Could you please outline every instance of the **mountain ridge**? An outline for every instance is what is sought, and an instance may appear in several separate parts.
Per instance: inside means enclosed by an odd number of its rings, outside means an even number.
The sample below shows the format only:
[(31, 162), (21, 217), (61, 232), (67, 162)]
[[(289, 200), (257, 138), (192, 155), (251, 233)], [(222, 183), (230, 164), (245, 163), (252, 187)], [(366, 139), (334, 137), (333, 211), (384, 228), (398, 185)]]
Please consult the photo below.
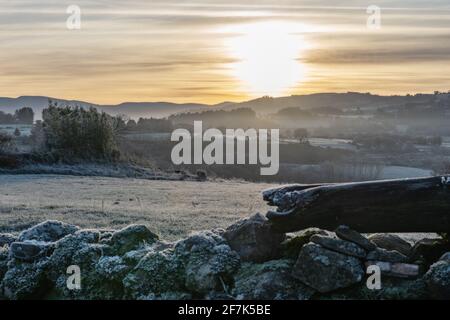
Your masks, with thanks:
[(76, 105), (83, 107), (87, 107), (92, 106), (113, 115), (122, 114), (126, 115), (131, 118), (147, 117), (162, 118), (178, 113), (195, 112), (199, 112), (207, 110), (231, 110), (239, 108), (250, 108), (261, 114), (274, 113), (282, 109), (292, 107), (308, 108), (325, 107), (348, 107), (371, 108), (402, 104), (409, 102), (425, 102), (434, 96), (433, 94), (399, 95), (394, 95), (386, 96), (367, 93), (352, 92), (340, 93), (327, 92), (323, 93), (315, 93), (304, 95), (294, 95), (282, 97), (270, 97), (266, 96), (246, 101), (238, 102), (223, 102), (216, 104), (192, 103), (179, 103), (159, 101), (160, 102), (124, 102), (117, 104), (97, 104), (79, 100), (72, 100), (56, 98), (44, 96), (20, 96), (16, 98), (4, 97), (0, 97), (0, 111), (12, 113), (18, 108), (27, 107), (32, 107), (36, 114), (36, 118), (40, 120), (42, 110), (47, 107), (49, 99), (63, 104)]

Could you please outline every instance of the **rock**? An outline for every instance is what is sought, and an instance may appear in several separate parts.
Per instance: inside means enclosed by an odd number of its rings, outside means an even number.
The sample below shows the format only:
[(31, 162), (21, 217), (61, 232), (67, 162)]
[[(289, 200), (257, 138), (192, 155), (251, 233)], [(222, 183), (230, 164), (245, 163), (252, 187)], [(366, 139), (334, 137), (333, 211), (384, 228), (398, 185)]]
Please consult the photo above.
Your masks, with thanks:
[(450, 300), (450, 262), (441, 260), (431, 266), (431, 267), (424, 277), (429, 291), (430, 291), (431, 297), (435, 299), (446, 300)]
[(149, 230), (146, 226), (142, 225), (132, 225), (113, 233), (110, 239), (107, 243), (111, 248), (113, 252), (118, 255), (122, 255), (129, 251), (137, 249), (141, 246), (151, 244), (158, 240), (158, 236)]
[(366, 268), (372, 265), (376, 265), (380, 268), (382, 275), (393, 277), (404, 278), (417, 278), (420, 273), (420, 269), (419, 265), (414, 264), (400, 263), (395, 263), (379, 261), (366, 261)]
[(8, 269), (4, 276), (2, 283), (1, 283), (3, 295), (8, 299), (14, 300), (33, 299), (41, 299), (50, 290), (50, 286), (46, 276), (47, 265), (48, 259), (40, 260), (34, 263), (24, 263), (12, 261), (8, 265)]
[[(7, 265), (9, 256), (9, 252), (7, 247), (0, 247), (0, 284), (8, 268)], [(1, 299), (1, 292), (0, 294), (0, 301)]]
[[(66, 299), (96, 300), (99, 299), (121, 299), (123, 296), (123, 288), (122, 283), (106, 273), (100, 275), (99, 271), (104, 266), (96, 267), (104, 255), (106, 245), (98, 243), (100, 234), (97, 230), (80, 230), (57, 241), (53, 252), (49, 259), (48, 266), (48, 278), (54, 283), (56, 292), (59, 297)], [(81, 273), (81, 290), (69, 290), (67, 287), (67, 278), (68, 280), (67, 268), (73, 265), (79, 266)]]
[(310, 243), (303, 247), (291, 274), (305, 284), (322, 293), (329, 292), (338, 289), (348, 287), (361, 281), (365, 274), (359, 259), (338, 253), (324, 248), (316, 244)]
[[(121, 281), (125, 271), (123, 270), (126, 266), (114, 264), (118, 261), (111, 257), (105, 258), (102, 262), (103, 254), (103, 245), (99, 244), (84, 244), (80, 249), (75, 252), (68, 265), (63, 268), (64, 272), (59, 274), (55, 281), (57, 290), (65, 299), (82, 300), (109, 300), (122, 299), (124, 294), (124, 289)], [(81, 272), (81, 290), (71, 290), (67, 288), (67, 278), (68, 280), (67, 267), (70, 265), (74, 265), (79, 267)]]
[(311, 288), (303, 284), (296, 279), (292, 277), (291, 272), (294, 262), (289, 259), (271, 261), (260, 264), (245, 263), (241, 268), (235, 277), (235, 285), (232, 292), (233, 296), (240, 300), (307, 300), (311, 298), (315, 291)]
[(121, 281), (130, 269), (130, 268), (121, 257), (117, 256), (102, 256), (96, 265), (96, 270), (99, 275), (107, 279)]
[(32, 262), (50, 253), (50, 252), (53, 247), (53, 243), (48, 243), (36, 241), (29, 241), (25, 242), (13, 242), (10, 246), (10, 255), (14, 258), (23, 261), (28, 262)]
[(364, 249), (369, 252), (375, 250), (376, 246), (375, 244), (365, 237), (356, 231), (352, 229), (351, 229), (347, 226), (339, 226), (335, 231), (336, 235), (340, 238), (344, 240), (349, 241), (356, 244)]
[(297, 259), (298, 256), (301, 250), (304, 245), (310, 242), (311, 237), (317, 234), (320, 235), (325, 235), (325, 236), (329, 234), (327, 231), (315, 228), (310, 228), (302, 231), (298, 234), (289, 238), (289, 234), (286, 240), (281, 243), (281, 249), (283, 257), (293, 259)]
[(379, 247), (391, 251), (397, 251), (401, 253), (406, 256), (410, 256), (412, 247), (407, 241), (396, 235), (392, 234), (373, 234), (368, 237), (369, 240), (374, 243)]
[(448, 252), (444, 254), (440, 257), (439, 261), (445, 261), (450, 262), (450, 252)]
[(138, 264), (123, 280), (123, 287), (124, 285), (126, 295), (136, 299), (141, 299), (153, 294), (156, 295), (174, 291), (181, 292), (185, 291), (184, 285), (185, 281), (183, 263), (177, 258), (172, 249), (167, 249), (159, 252), (149, 252)]
[(276, 233), (272, 228), (267, 219), (259, 213), (249, 218), (241, 220), (227, 228), (223, 236), (227, 241), (231, 248), (238, 253), (242, 261), (262, 262), (274, 259), (280, 256), (281, 243), (285, 240), (285, 234)]
[(231, 284), (233, 274), (239, 269), (240, 263), (240, 259), (236, 252), (232, 251), (228, 245), (223, 244), (206, 251), (191, 251), (190, 257), (185, 269), (186, 281), (186, 288), (190, 291), (196, 293), (205, 294), (211, 291), (221, 290), (226, 292)]
[(311, 237), (311, 242), (315, 243), (323, 247), (336, 252), (355, 257), (360, 258), (366, 258), (366, 251), (354, 243), (339, 239), (327, 236), (315, 235)]
[(17, 237), (11, 234), (5, 233), (1, 234), (0, 235), (0, 247), (4, 247), (5, 245), (9, 245), (8, 246), (13, 242), (17, 241)]
[(419, 260), (423, 261), (427, 268), (440, 259), (442, 255), (450, 249), (450, 244), (446, 241), (442, 239), (421, 239), (413, 246), (411, 255), (413, 260)]
[(159, 251), (152, 249), (122, 281), (128, 294), (135, 298), (144, 297), (151, 295), (160, 296), (166, 292), (184, 292), (188, 291), (200, 296), (207, 294), (212, 291), (226, 291), (232, 284), (233, 276), (238, 269), (240, 264), (239, 256), (233, 251), (219, 234), (211, 231), (198, 233), (178, 242), (174, 248), (170, 248)]
[(368, 260), (377, 261), (381, 261), (395, 263), (405, 263), (409, 261), (408, 257), (396, 251), (389, 251), (385, 249), (380, 248), (376, 248), (376, 249), (368, 253), (367, 257), (365, 258)]
[(240, 264), (239, 255), (229, 247), (225, 240), (218, 233), (210, 231), (206, 231), (192, 235), (186, 239), (177, 243), (175, 247), (175, 251), (178, 257), (183, 261), (185, 268), (185, 285), (188, 290), (194, 293), (201, 294), (206, 294), (212, 291), (227, 292), (233, 281), (233, 276), (239, 268)]
[(319, 296), (319, 298), (323, 300), (403, 300), (424, 300), (429, 299), (428, 290), (426, 286), (425, 281), (421, 278), (413, 280), (409, 279), (393, 278), (384, 277), (382, 280), (382, 285), (380, 290), (369, 290), (365, 281), (358, 285), (331, 293)]
[(45, 242), (53, 242), (58, 240), (70, 234), (73, 234), (80, 229), (76, 226), (57, 221), (49, 220), (34, 226), (20, 233), (18, 240), (21, 242), (29, 240), (33, 240)]

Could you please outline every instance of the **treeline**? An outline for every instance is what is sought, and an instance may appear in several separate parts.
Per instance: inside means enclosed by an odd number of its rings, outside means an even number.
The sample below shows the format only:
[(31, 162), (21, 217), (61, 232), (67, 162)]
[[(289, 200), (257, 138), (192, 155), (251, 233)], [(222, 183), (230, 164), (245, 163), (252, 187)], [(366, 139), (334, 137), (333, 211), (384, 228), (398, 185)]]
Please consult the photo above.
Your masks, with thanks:
[(171, 121), (167, 119), (157, 119), (149, 118), (151, 119), (144, 118), (140, 118), (137, 122), (133, 119), (129, 120), (126, 124), (126, 131), (151, 133), (172, 132), (173, 130), (173, 126)]
[(11, 124), (26, 124), (30, 125), (33, 124), (34, 120), (34, 113), (33, 109), (28, 107), (26, 107), (16, 110), (14, 114), (6, 113), (2, 111), (0, 111), (0, 124), (6, 125)]

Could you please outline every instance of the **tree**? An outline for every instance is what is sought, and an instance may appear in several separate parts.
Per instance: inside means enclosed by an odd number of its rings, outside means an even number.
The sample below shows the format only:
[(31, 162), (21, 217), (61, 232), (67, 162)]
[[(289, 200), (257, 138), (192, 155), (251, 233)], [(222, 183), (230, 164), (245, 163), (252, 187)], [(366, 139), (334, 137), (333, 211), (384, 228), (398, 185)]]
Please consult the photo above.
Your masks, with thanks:
[(8, 113), (6, 113), (2, 111), (0, 111), (0, 124), (13, 124), (15, 123), (15, 119), (13, 115)]
[(70, 161), (83, 159), (88, 160), (114, 160), (118, 158), (119, 154), (116, 141), (116, 135), (123, 123), (122, 120), (108, 115), (104, 112), (100, 113), (94, 108), (85, 109), (78, 107), (65, 106), (61, 107), (50, 102), (49, 107), (43, 111), (43, 117), (42, 128), (44, 135), (44, 144), (47, 150), (53, 154), (58, 156), (64, 160)]
[(24, 107), (15, 111), (14, 117), (17, 123), (24, 124), (33, 124), (34, 120), (34, 113), (33, 109), (28, 107)]

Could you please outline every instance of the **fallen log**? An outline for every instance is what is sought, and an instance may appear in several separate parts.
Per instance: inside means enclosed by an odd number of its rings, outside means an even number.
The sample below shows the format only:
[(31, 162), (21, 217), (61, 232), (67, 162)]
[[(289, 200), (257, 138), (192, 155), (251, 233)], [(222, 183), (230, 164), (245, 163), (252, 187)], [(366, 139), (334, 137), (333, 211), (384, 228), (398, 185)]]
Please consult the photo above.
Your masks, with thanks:
[(292, 232), (311, 227), (333, 230), (342, 224), (363, 233), (386, 232), (450, 232), (450, 176), (438, 177), (376, 181), (353, 183), (305, 185), (295, 185), (263, 191), (263, 198), (270, 205), (278, 207), (277, 211), (268, 211), (267, 216), (275, 230), (282, 232)]

